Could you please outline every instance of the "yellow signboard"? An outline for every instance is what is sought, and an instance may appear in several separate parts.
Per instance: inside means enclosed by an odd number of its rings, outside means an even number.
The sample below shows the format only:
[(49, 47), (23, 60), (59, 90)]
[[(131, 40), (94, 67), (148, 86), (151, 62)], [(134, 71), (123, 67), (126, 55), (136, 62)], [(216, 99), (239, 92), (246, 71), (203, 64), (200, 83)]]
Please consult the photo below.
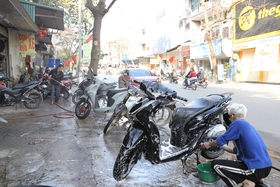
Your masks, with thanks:
[(280, 34), (280, 29), (279, 25), (280, 17), (280, 4), (279, 0), (269, 0), (263, 1), (255, 0), (251, 0), (249, 6), (245, 1), (240, 3), (235, 6), (234, 13), (236, 19), (234, 25), (234, 42), (237, 43), (257, 39), (278, 35)]
[(35, 48), (35, 38), (34, 34), (20, 33), (19, 34), (19, 39), (20, 47), (19, 49), (20, 53), (20, 57), (26, 57), (26, 55), (28, 55), (32, 57), (30, 58), (35, 58), (35, 53), (36, 55)]

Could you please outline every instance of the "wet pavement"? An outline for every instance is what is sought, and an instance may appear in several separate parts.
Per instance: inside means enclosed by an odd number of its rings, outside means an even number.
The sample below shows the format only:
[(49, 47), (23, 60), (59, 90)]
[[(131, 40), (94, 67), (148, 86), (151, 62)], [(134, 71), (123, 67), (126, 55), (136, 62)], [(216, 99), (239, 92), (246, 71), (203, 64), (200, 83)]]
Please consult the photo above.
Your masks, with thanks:
[[(134, 186), (175, 186), (198, 187), (223, 187), (226, 185), (220, 180), (211, 184), (204, 183), (199, 180), (195, 167), (196, 165), (195, 158), (191, 158), (188, 162), (193, 170), (190, 174), (186, 175), (182, 173), (182, 165), (180, 160), (157, 165), (153, 165), (143, 159), (138, 162), (125, 181), (119, 182), (115, 181), (113, 177), (112, 170), (125, 133), (125, 128), (121, 126), (113, 127), (106, 136), (103, 136), (103, 129), (110, 115), (104, 120), (104, 114), (91, 113), (89, 117), (83, 120), (78, 120), (73, 113), (74, 107), (70, 99), (64, 100), (60, 106), (54, 105), (50, 105), (48, 98), (38, 109), (32, 110), (27, 109), (21, 105), (16, 112), (15, 106), (5, 107), (0, 107), (0, 116), (6, 119), (8, 123), (0, 123), (0, 187), (7, 187), (36, 184), (37, 185), (46, 185), (60, 187), (76, 187), (109, 186), (123, 187)], [(271, 174), (265, 180), (269, 187), (280, 187), (280, 172), (272, 170)], [(274, 166), (280, 168), (280, 154), (270, 149), (270, 153), (273, 158)], [(169, 135), (168, 125), (161, 129), (162, 139), (167, 139)], [(233, 155), (225, 154), (221, 157), (232, 159)], [(202, 162), (207, 161), (202, 159)]]

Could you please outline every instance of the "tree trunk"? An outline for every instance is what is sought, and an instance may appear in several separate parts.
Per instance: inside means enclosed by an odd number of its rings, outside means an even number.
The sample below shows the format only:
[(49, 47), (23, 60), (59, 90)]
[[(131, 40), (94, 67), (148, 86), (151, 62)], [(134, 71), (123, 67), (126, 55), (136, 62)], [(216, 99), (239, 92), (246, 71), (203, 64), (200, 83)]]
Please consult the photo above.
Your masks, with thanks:
[(212, 63), (212, 67), (211, 65), (213, 72), (213, 77), (214, 81), (217, 81), (217, 60), (215, 55), (215, 51), (211, 37), (210, 33), (210, 29), (208, 32), (207, 30), (206, 37), (205, 35), (206, 40), (208, 43), (210, 51), (210, 57), (208, 57), (212, 59), (210, 59), (210, 63)]
[[(105, 15), (110, 9), (116, 1), (117, 0), (112, 0), (112, 1), (106, 10), (106, 3), (105, 5), (106, 0), (99, 0), (97, 5), (93, 5), (93, 1), (91, 0), (86, 0), (86, 7), (92, 12), (94, 19), (94, 25), (92, 30), (93, 38), (91, 56), (91, 60), (89, 68), (93, 70), (93, 74), (97, 74), (98, 70), (98, 65), (100, 57), (100, 45), (101, 41), (100, 40), (100, 36), (101, 30), (102, 20)], [(90, 72), (89, 70), (89, 74), (92, 74), (91, 70)]]
[(201, 7), (202, 6), (204, 14), (205, 20), (205, 30), (206, 28), (205, 38), (208, 43), (210, 51), (210, 64), (212, 60), (212, 64), (213, 76), (214, 81), (217, 81), (217, 63), (216, 59), (215, 52), (211, 36), (211, 29), (209, 25), (208, 17), (207, 12), (205, 5), (204, 0), (201, 0), (200, 3)]
[(98, 69), (98, 65), (100, 56), (100, 39), (101, 27), (102, 23), (103, 15), (96, 15), (94, 21), (94, 28), (92, 33), (93, 35), (92, 49), (91, 54), (91, 59), (89, 68), (93, 70), (93, 74), (97, 74)]

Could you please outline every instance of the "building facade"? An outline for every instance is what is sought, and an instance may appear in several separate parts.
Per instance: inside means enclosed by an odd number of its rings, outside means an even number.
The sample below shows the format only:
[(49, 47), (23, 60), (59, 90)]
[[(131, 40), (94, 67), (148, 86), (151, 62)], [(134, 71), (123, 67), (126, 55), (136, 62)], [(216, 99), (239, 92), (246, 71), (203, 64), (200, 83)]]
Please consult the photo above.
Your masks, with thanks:
[[(280, 56), (279, 52), (280, 36), (280, 25), (276, 24), (280, 19), (280, 2), (277, 0), (267, 0), (265, 6), (261, 6), (262, 1), (252, 0), (252, 4), (249, 6), (243, 3), (237, 5), (234, 10), (235, 17), (239, 17), (234, 24), (234, 41), (233, 50), (238, 56), (240, 63), (238, 74), (239, 81), (261, 82), (276, 83), (280, 83)], [(243, 13), (248, 11), (249, 13), (245, 14)]]
[(8, 1), (1, 6), (0, 11), (0, 16), (1, 20), (0, 25), (0, 54), (5, 55), (6, 59), (6, 62), (0, 64), (0, 71), (1, 73), (13, 78), (18, 79), (20, 75), (19, 67), (24, 67), (27, 63), (35, 65), (39, 67), (46, 65), (47, 60), (54, 57), (53, 36), (52, 30), (64, 30), (64, 20), (63, 22), (64, 13), (63, 9), (60, 9), (43, 5), (37, 3), (21, 0), (18, 1)]
[[(250, 7), (246, 2), (242, 2), (235, 6), (230, 13), (228, 19), (218, 22), (211, 26), (211, 35), (215, 50), (215, 54), (217, 59), (217, 66), (218, 80), (222, 81), (227, 80), (247, 82), (257, 82), (280, 83), (279, 47), (280, 29), (279, 24), (275, 24), (280, 18), (280, 2), (276, 0), (268, 0), (265, 6), (261, 5), (262, 1), (255, 0), (251, 0)], [(138, 56), (153, 59), (150, 67), (155, 67), (155, 61), (158, 62), (157, 66), (164, 69), (167, 67), (184, 70), (192, 61), (198, 66), (203, 67), (207, 75), (211, 76), (212, 68), (211, 61), (209, 57), (209, 47), (207, 42), (205, 42), (205, 16), (199, 0), (186, 0), (176, 1), (177, 8), (170, 5), (173, 1), (165, 0), (154, 10), (158, 12), (154, 22), (151, 26), (145, 27), (145, 36), (140, 38), (145, 38), (144, 54)], [(219, 4), (224, 1), (212, 0), (208, 0), (205, 5), (209, 21), (215, 21), (215, 17), (223, 14), (225, 10), (230, 4)], [(230, 74), (234, 75), (233, 80)]]

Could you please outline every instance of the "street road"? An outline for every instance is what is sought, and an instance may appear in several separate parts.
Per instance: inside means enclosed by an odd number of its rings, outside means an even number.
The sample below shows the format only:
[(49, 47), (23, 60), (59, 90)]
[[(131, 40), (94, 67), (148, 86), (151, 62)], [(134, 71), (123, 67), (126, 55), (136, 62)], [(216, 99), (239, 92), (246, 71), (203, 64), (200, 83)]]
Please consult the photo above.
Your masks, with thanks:
[[(110, 113), (104, 121), (104, 115), (98, 114), (93, 112), (85, 120), (80, 120), (75, 117), (54, 117), (53, 114), (59, 114), (66, 111), (63, 108), (73, 112), (75, 107), (70, 98), (62, 101), (61, 106), (54, 105), (50, 105), (50, 99), (45, 100), (40, 108), (35, 110), (29, 110), (22, 106), (16, 111), (13, 106), (0, 108), (1, 117), (7, 118), (8, 124), (0, 123), (0, 186), (2, 187), (37, 184), (38, 185), (47, 185), (57, 187), (87, 187), (96, 186), (105, 187), (158, 186), (209, 187), (223, 187), (226, 185), (220, 180), (212, 184), (205, 184), (198, 179), (197, 175), (195, 158), (188, 160), (188, 164), (194, 171), (187, 175), (183, 174), (181, 160), (154, 165), (142, 158), (135, 166), (125, 181), (120, 182), (114, 181), (112, 170), (124, 137), (126, 132), (123, 126), (118, 126), (112, 127), (107, 136), (103, 136), (103, 128), (109, 119)], [(256, 85), (248, 84), (210, 84), (207, 89), (199, 88), (195, 91), (189, 89), (185, 90), (179, 85), (163, 83), (177, 91), (179, 95), (186, 97), (190, 102), (198, 97), (202, 97), (211, 93), (234, 92), (233, 101), (243, 103), (248, 107), (248, 115), (247, 119), (256, 127), (264, 138), (273, 157), (273, 166), (280, 168), (280, 151), (277, 145), (280, 140), (279, 135), (279, 128), (277, 128), (277, 118), (279, 115), (276, 110), (279, 105), (279, 86), (271, 86), (263, 85), (261, 89), (256, 88)], [(273, 169), (271, 173), (265, 180), (267, 184), (272, 187), (280, 187), (280, 173)], [(170, 132), (167, 125), (160, 129), (161, 139), (168, 139)], [(106, 81), (110, 82), (117, 81), (117, 76), (112, 76)], [(224, 154), (222, 158), (232, 158), (232, 155)], [(206, 159), (201, 158), (202, 163)]]

